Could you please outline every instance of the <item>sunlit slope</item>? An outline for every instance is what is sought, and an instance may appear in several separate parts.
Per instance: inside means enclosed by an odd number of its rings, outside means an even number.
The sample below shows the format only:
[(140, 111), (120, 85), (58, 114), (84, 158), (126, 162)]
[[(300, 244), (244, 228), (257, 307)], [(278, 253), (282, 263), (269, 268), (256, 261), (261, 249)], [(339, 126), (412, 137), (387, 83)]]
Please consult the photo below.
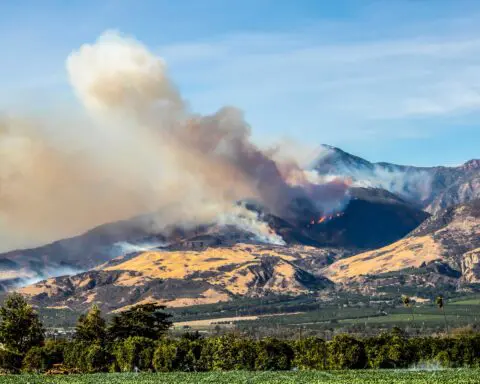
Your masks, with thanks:
[(259, 296), (271, 293), (297, 295), (324, 288), (332, 284), (327, 280), (313, 272), (326, 264), (336, 255), (332, 250), (301, 246), (291, 246), (287, 247), (249, 244), (238, 244), (230, 247), (212, 247), (197, 251), (189, 250), (163, 250), (143, 252), (119, 258), (94, 270), (76, 275), (50, 279), (21, 289), (22, 293), (29, 295), (34, 302), (49, 306), (68, 306), (72, 308), (85, 308), (95, 302), (110, 310), (117, 310), (141, 302), (154, 302), (172, 306), (182, 306), (226, 301), (238, 295), (245, 296)]
[(403, 239), (380, 249), (359, 254), (343, 260), (338, 261), (324, 270), (324, 275), (333, 281), (338, 282), (353, 278), (362, 275), (378, 274), (400, 270), (411, 267), (420, 267), (423, 263), (427, 263), (431, 261), (442, 259), (442, 246), (436, 242), (431, 236), (422, 236)]
[(439, 274), (444, 274), (450, 278), (457, 277), (464, 284), (480, 282), (480, 259), (478, 251), (480, 244), (480, 199), (468, 203), (446, 209), (428, 219), (423, 223), (407, 237), (380, 249), (362, 253), (342, 260), (337, 261), (323, 270), (323, 275), (336, 282), (348, 282), (361, 276), (370, 275), (379, 275), (411, 268), (418, 268), (427, 266), (434, 262), (442, 267), (437, 268)]

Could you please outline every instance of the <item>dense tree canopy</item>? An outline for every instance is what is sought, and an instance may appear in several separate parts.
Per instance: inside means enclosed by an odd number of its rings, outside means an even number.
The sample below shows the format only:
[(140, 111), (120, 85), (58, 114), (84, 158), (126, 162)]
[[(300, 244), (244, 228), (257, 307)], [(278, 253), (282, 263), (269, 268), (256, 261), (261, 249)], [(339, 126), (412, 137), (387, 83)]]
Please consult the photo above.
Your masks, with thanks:
[(6, 348), (16, 353), (25, 354), (31, 348), (35, 346), (40, 346), (44, 341), (44, 328), (32, 306), (27, 303), (23, 296), (17, 293), (13, 293), (8, 296), (0, 310), (0, 342)]
[(155, 304), (141, 304), (133, 307), (114, 316), (111, 323), (108, 328), (108, 333), (110, 341), (120, 340), (135, 336), (153, 339), (158, 339), (168, 330), (172, 323), (169, 319), (171, 315), (164, 312), (165, 307)]
[(92, 343), (104, 343), (106, 336), (106, 321), (102, 318), (100, 309), (95, 304), (87, 314), (83, 314), (80, 316), (76, 326), (75, 333), (75, 339), (79, 341), (87, 342)]

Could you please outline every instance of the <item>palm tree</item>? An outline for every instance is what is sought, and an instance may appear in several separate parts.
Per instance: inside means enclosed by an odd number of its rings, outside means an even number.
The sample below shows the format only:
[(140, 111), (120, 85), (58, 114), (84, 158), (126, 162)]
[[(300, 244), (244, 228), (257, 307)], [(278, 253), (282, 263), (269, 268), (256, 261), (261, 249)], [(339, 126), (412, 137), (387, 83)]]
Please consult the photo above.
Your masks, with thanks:
[(415, 320), (414, 315), (413, 303), (409, 296), (405, 295), (402, 295), (402, 301), (405, 307), (411, 309), (412, 319), (412, 326)]
[(440, 295), (436, 297), (436, 304), (438, 308), (442, 310), (444, 316), (446, 333), (448, 334), (449, 333), (448, 324), (445, 311), (445, 304), (444, 299), (442, 295)]

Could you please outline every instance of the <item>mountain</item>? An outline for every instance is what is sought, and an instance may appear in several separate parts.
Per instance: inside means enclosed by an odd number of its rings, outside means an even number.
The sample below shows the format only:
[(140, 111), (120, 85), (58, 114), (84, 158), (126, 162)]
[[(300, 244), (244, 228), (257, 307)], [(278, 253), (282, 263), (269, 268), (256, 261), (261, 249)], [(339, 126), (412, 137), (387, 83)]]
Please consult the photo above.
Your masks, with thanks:
[(99, 226), (81, 235), (72, 238), (60, 240), (47, 245), (29, 249), (11, 251), (0, 255), (0, 285), (3, 289), (29, 281), (42, 279), (46, 277), (78, 272), (92, 268), (122, 253), (122, 247), (113, 246), (119, 242), (127, 242), (145, 238), (155, 232), (155, 223), (146, 216)]
[[(351, 250), (328, 247), (321, 248), (296, 244), (278, 245), (256, 244), (248, 242), (248, 238), (221, 238), (231, 232), (210, 231), (167, 247), (125, 254), (107, 262), (92, 270), (75, 275), (52, 278), (20, 289), (37, 306), (52, 308), (69, 308), (75, 310), (86, 310), (94, 301), (108, 312), (121, 310), (138, 303), (154, 302), (173, 307), (233, 300), (238, 297), (260, 297), (279, 294), (298, 295), (322, 292), (333, 297), (339, 289), (376, 296), (388, 291), (408, 290), (421, 294), (426, 292), (433, 294), (446, 290), (470, 289), (480, 282), (480, 199), (468, 203), (445, 209), (429, 218), (405, 237), (385, 247), (353, 255)], [(404, 204), (398, 198), (383, 191), (377, 191), (377, 195), (372, 195), (370, 190), (360, 190), (356, 193), (367, 193), (370, 199), (383, 201), (387, 195), (397, 204)]]
[(432, 213), (436, 213), (449, 206), (467, 202), (476, 198), (480, 198), (480, 160), (471, 160), (458, 167), (418, 167), (392, 164), (383, 162), (373, 163), (332, 146), (322, 145), (320, 155), (310, 166), (311, 170), (325, 176), (337, 176), (350, 178), (355, 186), (382, 188), (398, 195)]
[(335, 262), (322, 271), (323, 275), (338, 284), (343, 285), (350, 289), (375, 290), (402, 286), (439, 288), (443, 284), (452, 289), (464, 288), (480, 282), (480, 198), (470, 202), (447, 208), (442, 210), (425, 221), (405, 238), (379, 249), (362, 253)]
[[(244, 240), (245, 235), (250, 242), (260, 242), (247, 230), (238, 230), (232, 226), (220, 228), (216, 225), (207, 224), (188, 230), (177, 228), (168, 228), (162, 231), (157, 226), (154, 216), (145, 215), (131, 220), (102, 225), (82, 235), (59, 241), (37, 248), (9, 252), (0, 255), (0, 285), (5, 290), (12, 286), (17, 286), (55, 276), (77, 273), (88, 270), (134, 249), (148, 249), (160, 245), (175, 244), (183, 240), (188, 240), (198, 235), (208, 235), (212, 232), (220, 231), (224, 237), (226, 233), (235, 234)], [(361, 249), (372, 249), (400, 239), (417, 226), (429, 215), (389, 192), (376, 189), (352, 188), (350, 201), (343, 211), (329, 217), (316, 217), (316, 212), (300, 211), (295, 221), (288, 221), (270, 214), (261, 212), (261, 208), (256, 208), (274, 232), (280, 236), (287, 245), (305, 245), (319, 247), (332, 247), (357, 251)]]
[(307, 233), (319, 243), (324, 246), (339, 246), (354, 249), (371, 249), (380, 247), (395, 241), (403, 237), (425, 220), (429, 215), (404, 200), (385, 190), (369, 188), (350, 188), (351, 200), (343, 211), (332, 218), (328, 217), (323, 221), (318, 219), (308, 226)]

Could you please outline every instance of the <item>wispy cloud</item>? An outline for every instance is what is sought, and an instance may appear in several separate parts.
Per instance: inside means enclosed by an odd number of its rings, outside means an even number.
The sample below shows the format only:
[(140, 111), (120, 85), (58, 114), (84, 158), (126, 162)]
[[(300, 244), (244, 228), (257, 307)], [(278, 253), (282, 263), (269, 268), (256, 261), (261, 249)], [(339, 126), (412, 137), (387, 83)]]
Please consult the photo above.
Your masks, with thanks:
[[(349, 141), (412, 139), (432, 136), (441, 131), (455, 131), (458, 119), (468, 125), (480, 111), (480, 19), (478, 2), (465, 0), (460, 7), (457, 2), (439, 1), (435, 8), (428, 2), (356, 2), (334, 5), (345, 10), (342, 17), (324, 15), (328, 6), (318, 7), (317, 12), (310, 15), (292, 8), (285, 2), (247, 0), (233, 4), (216, 1), (175, 3), (148, 1), (140, 8), (132, 0), (113, 1), (100, 4), (94, 1), (78, 2), (73, 6), (28, 9), (25, 17), (22, 6), (0, 18), (0, 47), (6, 58), (0, 62), (0, 109), (17, 98), (32, 100), (35, 96), (43, 102), (46, 94), (51, 100), (60, 89), (62, 101), (68, 91), (65, 82), (64, 61), (69, 52), (85, 42), (93, 41), (99, 33), (112, 27), (133, 35), (165, 57), (171, 73), (194, 110), (211, 113), (226, 104), (233, 104), (245, 110), (256, 139), (269, 141), (272, 137), (286, 136), (341, 145)], [(272, 17), (267, 21), (262, 15), (268, 11)]]
[[(329, 130), (333, 126), (342, 128), (344, 134), (351, 135), (348, 125), (355, 124), (355, 130), (362, 135), (372, 130), (371, 124), (382, 120), (424, 118), (469, 113), (480, 109), (480, 40), (474, 31), (439, 35), (428, 28), (421, 35), (329, 44), (316, 42), (312, 32), (231, 35), (212, 40), (182, 43), (160, 47), (159, 51), (167, 60), (174, 75), (190, 95), (194, 107), (203, 110), (212, 110), (226, 101), (240, 105), (250, 112), (254, 120), (261, 124), (266, 120), (261, 115), (278, 116), (282, 132), (288, 123), (305, 128), (304, 124), (327, 124)], [(409, 136), (414, 133), (402, 132), (398, 134)], [(451, 19), (444, 28), (455, 22)], [(424, 131), (414, 135), (425, 135)]]

